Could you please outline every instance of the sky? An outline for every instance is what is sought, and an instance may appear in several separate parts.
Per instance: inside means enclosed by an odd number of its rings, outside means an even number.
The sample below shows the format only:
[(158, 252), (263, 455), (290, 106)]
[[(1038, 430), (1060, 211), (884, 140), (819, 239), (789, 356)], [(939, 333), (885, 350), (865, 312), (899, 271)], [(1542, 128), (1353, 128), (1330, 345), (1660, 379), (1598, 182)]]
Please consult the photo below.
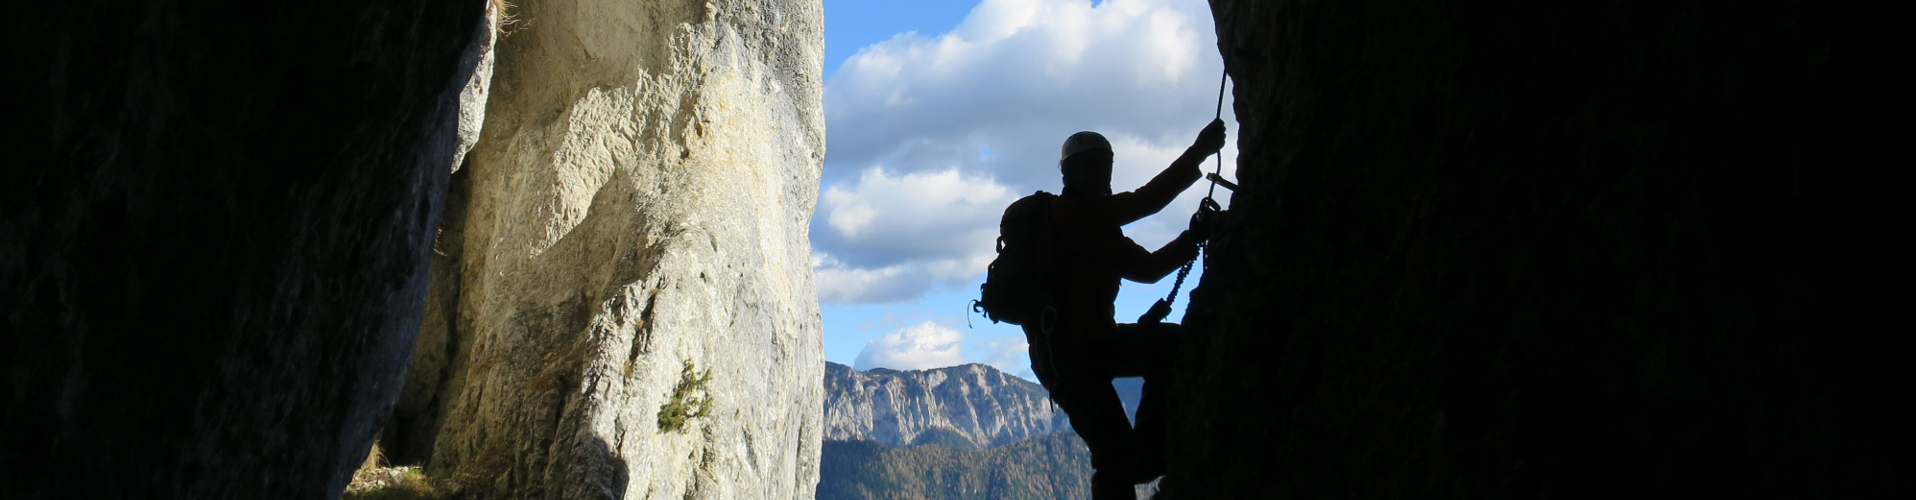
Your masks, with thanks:
[[(1011, 201), (1039, 190), (1059, 192), (1058, 157), (1062, 140), (1080, 129), (1101, 132), (1114, 143), (1113, 191), (1136, 189), (1180, 155), (1217, 110), (1222, 69), (1208, 7), (1203, 0), (1087, 0), (879, 1), (825, 0), (827, 148), (819, 198), (810, 231), (827, 360), (858, 368), (922, 369), (978, 362), (1031, 379), (1024, 333), (1014, 325), (993, 323), (969, 310), (993, 253), (999, 217)], [(1126, 235), (1154, 250), (1178, 235), (1206, 191), (1202, 180), (1162, 212), (1124, 227)], [(1124, 283), (1116, 308), (1119, 322), (1130, 322), (1171, 289), (1172, 276), (1156, 284)], [(1227, 93), (1222, 111), (1231, 135), (1222, 154), (1225, 178), (1235, 178), (1235, 122)], [(1169, 321), (1177, 321), (1202, 269), (1199, 265), (1180, 292)], [(1219, 190), (1218, 200), (1229, 207), (1228, 191)], [(1204, 165), (1206, 173), (1218, 168), (1215, 157)]]

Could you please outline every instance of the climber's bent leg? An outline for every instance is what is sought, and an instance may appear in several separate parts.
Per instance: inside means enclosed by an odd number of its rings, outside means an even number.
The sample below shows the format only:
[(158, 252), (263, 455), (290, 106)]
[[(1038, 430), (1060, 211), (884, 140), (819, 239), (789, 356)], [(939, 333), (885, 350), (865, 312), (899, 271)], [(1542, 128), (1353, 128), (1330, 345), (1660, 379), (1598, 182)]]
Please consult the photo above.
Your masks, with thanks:
[(1104, 370), (1076, 363), (1060, 363), (1052, 377), (1040, 377), (1052, 398), (1069, 417), (1073, 428), (1089, 449), (1093, 469), (1093, 499), (1100, 500), (1115, 498), (1131, 499), (1135, 496), (1134, 483), (1138, 481), (1135, 467), (1137, 462), (1133, 432), (1122, 405)]
[(1165, 472), (1164, 449), (1170, 400), (1168, 392), (1171, 386), (1172, 367), (1179, 351), (1182, 329), (1178, 324), (1161, 323), (1157, 324), (1120, 324), (1115, 331), (1114, 340), (1118, 349), (1114, 353), (1116, 369), (1114, 375), (1144, 377), (1144, 383), (1135, 420), (1136, 424), (1133, 437), (1137, 462), (1135, 467), (1139, 483), (1149, 480)]

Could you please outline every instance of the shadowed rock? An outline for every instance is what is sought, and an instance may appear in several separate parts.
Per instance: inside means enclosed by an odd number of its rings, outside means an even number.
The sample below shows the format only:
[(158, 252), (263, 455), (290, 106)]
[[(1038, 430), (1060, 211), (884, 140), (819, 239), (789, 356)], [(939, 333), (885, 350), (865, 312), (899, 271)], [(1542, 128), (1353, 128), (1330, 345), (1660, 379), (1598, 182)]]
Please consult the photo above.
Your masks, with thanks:
[(1818, 2), (1364, 2), (1215, 0), (1219, 37), (1236, 90), (1241, 185), (1211, 251), (1185, 323), (1201, 334), (1182, 359), (1166, 498), (1480, 498), (1724, 496), (1737, 497), (1909, 497), (1909, 413), (1896, 402), (1908, 393), (1910, 267), (1902, 177), (1883, 165), (1908, 165), (1906, 113), (1883, 20), (1896, 17)]
[(75, 1), (21, 5), (5, 18), (6, 73), (14, 85), (4, 98), (8, 163), (0, 180), (0, 375), (0, 489), (10, 498), (329, 498), (341, 491), (396, 397), (425, 297), (427, 255), (455, 151), (459, 94), (477, 62), (470, 44), (483, 29), (482, 2), (431, 1), (295, 3)]

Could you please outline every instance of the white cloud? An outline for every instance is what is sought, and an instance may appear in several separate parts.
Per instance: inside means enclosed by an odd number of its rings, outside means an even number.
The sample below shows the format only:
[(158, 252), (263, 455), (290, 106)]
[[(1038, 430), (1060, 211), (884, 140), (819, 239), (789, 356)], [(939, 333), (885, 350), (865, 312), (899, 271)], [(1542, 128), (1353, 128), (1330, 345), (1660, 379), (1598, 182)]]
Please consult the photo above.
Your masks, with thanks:
[(835, 185), (824, 190), (820, 201), (831, 235), (847, 247), (859, 250), (852, 259), (865, 263), (890, 264), (883, 256), (909, 255), (913, 257), (950, 259), (975, 257), (982, 252), (992, 252), (995, 224), (1001, 212), (1014, 198), (1009, 190), (987, 177), (964, 176), (956, 168), (933, 172), (918, 172), (895, 176), (875, 167), (866, 170), (853, 186)]
[(858, 370), (867, 370), (880, 367), (901, 370), (914, 370), (944, 367), (966, 363), (959, 350), (962, 336), (959, 332), (930, 321), (926, 321), (895, 331), (870, 341), (855, 359), (854, 368)]
[(1069, 133), (1088, 129), (1140, 137), (1159, 144), (1185, 146), (1209, 117), (1221, 68), (1206, 5), (1190, 0), (1110, 0), (1096, 6), (1085, 0), (984, 0), (954, 31), (933, 38), (910, 33), (871, 46), (846, 61), (828, 84), (825, 98), (830, 140), (828, 162), (862, 166), (883, 163), (905, 171), (949, 168), (949, 159), (974, 158), (981, 147), (1021, 154), (1001, 162), (969, 161), (997, 173), (1010, 174), (1012, 170), (1041, 170), (1003, 177), (1018, 185), (1055, 182), (1056, 147)]
[[(997, 217), (1013, 199), (1040, 189), (1057, 192), (1060, 183), (1056, 166), (1059, 143), (1074, 131), (1095, 129), (1114, 141), (1114, 190), (1134, 189), (1169, 164), (1193, 140), (1213, 109), (1221, 67), (1207, 4), (1199, 0), (1107, 0), (1097, 4), (1084, 0), (983, 0), (952, 32), (931, 36), (908, 32), (866, 48), (840, 66), (825, 89), (829, 156), (812, 233), (814, 247), (838, 260), (817, 268), (821, 301), (839, 304), (909, 300), (931, 290), (967, 282), (981, 273), (993, 256)], [(1126, 228), (1140, 243), (1153, 248), (1174, 236), (1201, 196), (1202, 182), (1161, 215)]]
[(824, 264), (814, 266), (815, 280), (819, 300), (826, 304), (852, 304), (898, 302), (911, 299), (930, 289), (934, 283), (911, 267), (902, 265), (873, 269), (850, 268), (830, 259)]
[(836, 304), (906, 301), (938, 286), (957, 287), (983, 271), (995, 256), (996, 222), (1003, 208), (1014, 199), (1009, 190), (987, 178), (965, 176), (955, 169), (938, 172), (920, 172), (894, 176), (879, 168), (867, 169), (854, 186), (829, 186), (820, 197), (821, 216), (827, 227), (813, 233), (814, 245), (840, 251), (814, 260), (821, 302)]
[(990, 365), (1004, 372), (1029, 379), (1035, 380), (1035, 374), (1030, 370), (1029, 345), (1025, 339), (1013, 336), (979, 343), (973, 349), (982, 356), (982, 363)]

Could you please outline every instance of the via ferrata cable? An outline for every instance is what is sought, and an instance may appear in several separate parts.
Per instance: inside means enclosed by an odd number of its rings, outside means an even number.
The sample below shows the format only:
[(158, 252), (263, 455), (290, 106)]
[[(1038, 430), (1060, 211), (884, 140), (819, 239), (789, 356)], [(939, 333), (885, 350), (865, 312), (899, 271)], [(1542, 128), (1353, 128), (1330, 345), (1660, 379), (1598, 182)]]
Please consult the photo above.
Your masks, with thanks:
[[(1159, 323), (1170, 313), (1170, 309), (1184, 282), (1196, 262), (1202, 255), (1208, 245), (1208, 234), (1205, 239), (1197, 243), (1199, 254), (1195, 255), (1180, 268), (1174, 281), (1173, 287), (1164, 299), (1158, 301), (1139, 319), (1139, 323), (1150, 324)], [(1205, 198), (1201, 200), (1199, 209), (1201, 213), (1207, 210), (1214, 214), (1222, 209), (1214, 198), (1215, 190), (1221, 177), (1222, 155), (1218, 151), (1215, 171), (1207, 178), (1211, 181)], [(1226, 67), (1220, 80), (1216, 109), (1214, 113), (1214, 120), (1221, 120), (1222, 102), (1228, 77), (1228, 67)]]

